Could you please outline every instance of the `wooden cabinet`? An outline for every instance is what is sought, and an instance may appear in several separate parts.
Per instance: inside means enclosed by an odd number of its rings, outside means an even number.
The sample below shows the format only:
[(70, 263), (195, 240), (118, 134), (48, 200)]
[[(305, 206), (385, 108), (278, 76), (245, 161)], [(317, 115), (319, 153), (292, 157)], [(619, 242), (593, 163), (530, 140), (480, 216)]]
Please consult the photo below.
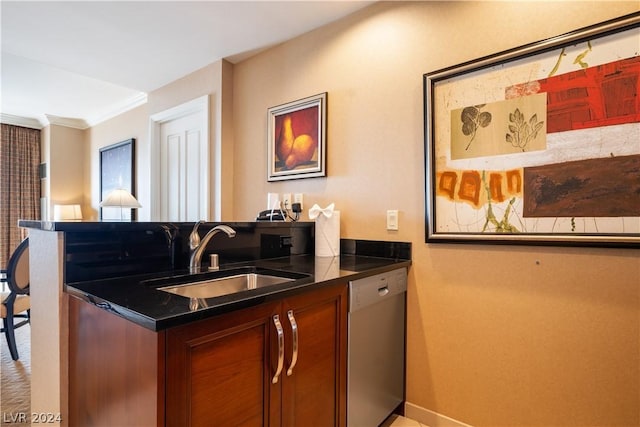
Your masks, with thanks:
[(72, 427), (112, 426), (138, 426), (143, 427), (164, 426), (164, 335), (154, 332), (74, 297), (69, 297), (69, 414), (65, 424)]
[(346, 286), (340, 285), (302, 294), (297, 296), (220, 316), (167, 331), (166, 414), (168, 426), (201, 426), (224, 425), (263, 426), (345, 426), (346, 419)]
[(167, 332), (167, 373), (166, 380), (167, 394), (166, 409), (168, 426), (186, 426), (239, 425), (254, 426), (269, 425), (270, 414), (269, 402), (279, 398), (279, 390), (270, 384), (269, 370), (264, 365), (272, 359), (269, 353), (272, 336), (272, 316), (276, 314), (279, 304), (266, 303), (257, 307), (243, 310), (172, 329)]
[[(347, 311), (347, 286), (343, 286), (330, 288), (323, 292), (303, 294), (283, 301), (282, 310), (285, 325), (285, 368), (282, 375), (282, 426), (346, 426)], [(298, 351), (296, 363), (291, 373), (288, 371), (291, 361), (293, 339), (289, 339), (290, 325), (289, 316), (290, 312), (294, 317), (298, 332)]]
[(346, 426), (346, 382), (347, 286), (342, 284), (309, 291), (297, 295), (155, 333), (75, 298), (70, 299), (70, 425), (87, 426), (97, 425), (194, 426), (229, 425), (256, 426)]

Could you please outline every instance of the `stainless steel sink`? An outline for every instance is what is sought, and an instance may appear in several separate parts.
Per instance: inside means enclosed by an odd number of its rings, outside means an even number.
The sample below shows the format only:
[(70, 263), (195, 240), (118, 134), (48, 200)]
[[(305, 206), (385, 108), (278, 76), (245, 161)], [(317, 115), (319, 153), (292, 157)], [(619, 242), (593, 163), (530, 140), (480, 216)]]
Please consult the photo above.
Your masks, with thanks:
[(165, 292), (193, 299), (206, 299), (264, 287), (286, 283), (310, 277), (306, 274), (252, 267), (241, 267), (235, 269), (195, 274), (167, 277), (145, 281), (144, 284)]
[(200, 281), (172, 286), (160, 287), (156, 289), (190, 298), (210, 298), (234, 293), (246, 290), (255, 289), (262, 287), (289, 282), (296, 280), (291, 278), (254, 273), (246, 273), (231, 276)]

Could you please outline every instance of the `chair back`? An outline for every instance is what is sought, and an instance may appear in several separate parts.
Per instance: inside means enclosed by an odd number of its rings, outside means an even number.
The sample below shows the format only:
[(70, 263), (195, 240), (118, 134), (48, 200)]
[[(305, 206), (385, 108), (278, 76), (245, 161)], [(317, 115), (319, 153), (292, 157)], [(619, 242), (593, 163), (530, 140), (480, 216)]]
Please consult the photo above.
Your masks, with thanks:
[(25, 294), (29, 293), (30, 276), (29, 275), (29, 247), (28, 236), (20, 243), (11, 256), (8, 262), (7, 267), (6, 280), (10, 291), (19, 294)]

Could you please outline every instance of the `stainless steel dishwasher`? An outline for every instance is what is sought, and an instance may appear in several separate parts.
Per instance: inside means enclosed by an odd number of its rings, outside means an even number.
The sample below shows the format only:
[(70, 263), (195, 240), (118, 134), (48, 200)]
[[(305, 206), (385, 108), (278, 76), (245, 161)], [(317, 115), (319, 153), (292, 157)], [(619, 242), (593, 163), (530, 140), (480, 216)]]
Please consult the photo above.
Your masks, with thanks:
[(402, 268), (349, 282), (348, 345), (347, 402), (347, 427), (375, 427), (382, 423), (404, 399), (405, 351), (405, 316), (407, 280), (407, 268)]

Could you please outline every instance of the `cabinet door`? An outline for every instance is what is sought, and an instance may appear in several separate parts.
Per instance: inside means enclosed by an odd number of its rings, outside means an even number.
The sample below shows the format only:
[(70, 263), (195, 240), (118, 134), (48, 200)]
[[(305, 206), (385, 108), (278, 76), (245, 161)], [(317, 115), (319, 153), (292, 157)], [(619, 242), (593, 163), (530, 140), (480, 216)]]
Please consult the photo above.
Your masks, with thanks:
[(280, 382), (272, 385), (272, 380), (279, 356), (270, 350), (278, 348), (278, 336), (273, 320), (280, 307), (279, 303), (268, 303), (171, 329), (167, 333), (166, 412), (167, 426), (268, 426), (279, 422), (279, 414), (270, 412), (280, 407)]
[[(324, 288), (283, 300), (282, 316), (285, 333), (285, 364), (282, 383), (282, 426), (290, 426), (321, 427), (346, 425), (346, 378), (347, 288), (345, 284)], [(297, 332), (297, 352), (294, 350)]]

